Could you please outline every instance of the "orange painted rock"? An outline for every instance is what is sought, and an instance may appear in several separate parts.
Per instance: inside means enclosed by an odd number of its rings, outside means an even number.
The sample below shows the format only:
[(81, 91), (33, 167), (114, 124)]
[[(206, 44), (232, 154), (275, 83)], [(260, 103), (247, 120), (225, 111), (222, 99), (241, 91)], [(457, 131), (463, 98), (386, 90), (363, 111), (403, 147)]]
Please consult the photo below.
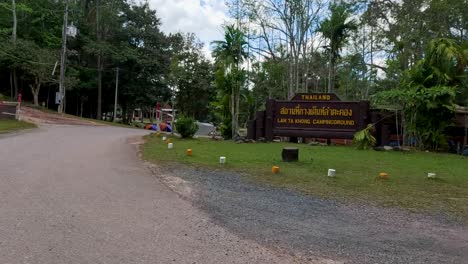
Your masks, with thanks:
[(280, 167), (278, 166), (273, 166), (272, 169), (272, 173), (276, 174), (280, 172)]
[(187, 149), (186, 152), (187, 156), (192, 156), (192, 149)]
[(386, 181), (389, 177), (388, 173), (382, 172), (380, 173), (379, 174), (379, 178), (381, 179), (385, 179)]

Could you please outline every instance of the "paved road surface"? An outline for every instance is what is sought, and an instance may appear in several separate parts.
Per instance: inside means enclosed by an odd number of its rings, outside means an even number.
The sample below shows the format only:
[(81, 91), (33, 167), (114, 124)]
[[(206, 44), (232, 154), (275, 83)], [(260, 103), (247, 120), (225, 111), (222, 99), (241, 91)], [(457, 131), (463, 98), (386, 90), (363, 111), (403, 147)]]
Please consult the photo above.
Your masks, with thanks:
[(145, 131), (110, 127), (60, 126), (46, 126), (31, 132), (0, 138), (0, 264), (41, 264), (88, 263), (92, 264), (107, 263), (252, 263), (290, 263), (294, 261), (289, 255), (279, 254), (248, 240), (243, 240), (211, 222), (209, 217), (192, 206), (190, 202), (181, 198), (158, 181), (138, 159), (133, 145), (128, 143), (128, 137), (143, 135)]

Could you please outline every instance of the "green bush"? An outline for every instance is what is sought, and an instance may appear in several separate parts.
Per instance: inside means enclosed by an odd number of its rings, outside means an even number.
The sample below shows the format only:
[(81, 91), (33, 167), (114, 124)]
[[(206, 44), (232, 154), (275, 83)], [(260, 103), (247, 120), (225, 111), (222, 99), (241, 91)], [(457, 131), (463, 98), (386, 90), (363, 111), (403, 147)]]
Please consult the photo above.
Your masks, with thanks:
[(353, 143), (357, 148), (358, 149), (369, 149), (375, 146), (376, 142), (376, 138), (372, 136), (372, 132), (374, 128), (373, 124), (369, 124), (366, 128), (355, 133), (353, 141)]
[(13, 101), (12, 98), (4, 94), (0, 93), (0, 101)]
[(198, 125), (194, 119), (189, 117), (180, 117), (179, 119), (178, 117), (176, 124), (176, 128), (177, 132), (181, 135), (182, 138), (191, 138), (194, 136), (198, 129)]
[(231, 119), (225, 118), (223, 121), (223, 122), (220, 127), (221, 134), (224, 139), (231, 139), (232, 137), (232, 123)]

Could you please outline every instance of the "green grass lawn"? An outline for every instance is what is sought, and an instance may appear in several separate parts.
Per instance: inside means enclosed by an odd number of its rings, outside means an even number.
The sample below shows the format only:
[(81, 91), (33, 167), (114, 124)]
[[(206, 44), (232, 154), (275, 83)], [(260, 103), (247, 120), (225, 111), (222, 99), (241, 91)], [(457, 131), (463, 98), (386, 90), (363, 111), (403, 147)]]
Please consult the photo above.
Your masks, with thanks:
[(14, 120), (0, 120), (0, 133), (12, 132), (15, 131), (25, 129), (34, 128), (37, 126), (33, 124), (26, 122)]
[[(418, 152), (394, 152), (360, 151), (351, 147), (331, 146), (310, 146), (303, 144), (275, 143), (237, 144), (231, 141), (213, 141), (206, 139), (183, 140), (171, 137), (175, 149), (169, 150), (161, 138), (153, 135), (147, 137), (147, 143), (142, 147), (145, 159), (161, 163), (174, 161), (187, 164), (247, 172), (248, 178), (265, 184), (296, 190), (319, 197), (366, 202), (386, 206), (401, 207), (415, 211), (449, 212), (468, 222), (468, 158), (449, 154)], [(281, 151), (284, 146), (294, 146), (299, 148), (299, 163), (286, 163), (281, 161)], [(327, 172), (330, 167), (337, 171), (337, 177), (333, 178), (327, 177)], [(390, 176), (388, 180), (377, 179), (379, 172), (386, 172)], [(227, 156), (227, 164), (222, 167), (218, 164), (220, 156)], [(280, 166), (280, 174), (271, 174), (272, 165)], [(427, 172), (436, 172), (438, 179), (427, 179)], [(190, 147), (193, 151), (193, 157), (186, 156), (184, 151)]]

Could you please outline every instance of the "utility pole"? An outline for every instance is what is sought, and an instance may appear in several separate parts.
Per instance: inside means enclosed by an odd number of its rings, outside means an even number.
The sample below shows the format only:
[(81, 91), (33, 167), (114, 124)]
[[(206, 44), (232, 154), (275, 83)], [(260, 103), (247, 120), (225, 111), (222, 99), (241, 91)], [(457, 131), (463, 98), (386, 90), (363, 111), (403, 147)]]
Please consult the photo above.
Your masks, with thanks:
[(116, 116), (117, 108), (118, 91), (119, 72), (119, 67), (117, 67), (116, 70), (116, 81), (115, 92), (114, 109), (113, 118), (113, 122), (117, 121), (116, 120), (117, 114)]
[(64, 112), (63, 105), (65, 86), (64, 88), (65, 76), (65, 70), (66, 52), (67, 38), (68, 16), (68, 0), (64, 0), (65, 7), (63, 23), (62, 40), (61, 60), (60, 67), (59, 92), (59, 100), (58, 113), (60, 113)]
[[(97, 109), (97, 114), (96, 119), (101, 120), (102, 118), (102, 51), (100, 47), (98, 48), (97, 61), (97, 69), (98, 77), (97, 75), (98, 87)], [(100, 19), (100, 0), (96, 0), (96, 40), (99, 44), (102, 38), (101, 34)]]
[(17, 36), (17, 24), (16, 7), (16, 1), (14, 0), (12, 0), (12, 8), (13, 22), (12, 35), (12, 39), (15, 44), (16, 44)]
[[(12, 0), (12, 11), (13, 19), (12, 38), (13, 44), (16, 48), (17, 38), (17, 20), (16, 5), (16, 1)], [(12, 87), (14, 88), (11, 93), (11, 97), (16, 99), (18, 95), (18, 84), (16, 71), (16, 67), (15, 66), (12, 70), (11, 74), (11, 78)]]

